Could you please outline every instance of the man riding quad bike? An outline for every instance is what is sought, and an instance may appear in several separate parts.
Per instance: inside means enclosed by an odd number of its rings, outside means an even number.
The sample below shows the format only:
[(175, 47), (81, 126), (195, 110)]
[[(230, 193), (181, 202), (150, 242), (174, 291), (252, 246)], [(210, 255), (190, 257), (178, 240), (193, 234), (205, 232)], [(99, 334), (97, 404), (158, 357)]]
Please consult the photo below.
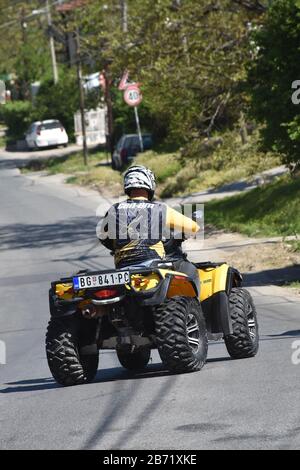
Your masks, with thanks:
[(149, 169), (141, 166), (133, 166), (128, 169), (124, 176), (124, 189), (129, 199), (112, 206), (103, 219), (99, 236), (101, 243), (113, 252), (116, 269), (92, 272), (82, 271), (71, 277), (52, 282), (49, 297), (51, 317), (46, 336), (46, 350), (49, 367), (54, 378), (62, 385), (74, 385), (91, 381), (97, 372), (99, 349), (115, 349), (121, 365), (130, 371), (138, 371), (146, 367), (150, 359), (151, 349), (157, 348), (162, 361), (168, 370), (175, 372), (191, 372), (201, 369), (206, 361), (209, 336), (222, 335), (231, 358), (247, 358), (257, 354), (259, 340), (256, 313), (250, 293), (241, 287), (242, 278), (239, 272), (225, 263), (190, 263), (181, 250), (181, 241), (196, 234), (200, 228), (196, 221), (183, 215), (164, 204), (153, 200), (155, 189), (155, 177)]

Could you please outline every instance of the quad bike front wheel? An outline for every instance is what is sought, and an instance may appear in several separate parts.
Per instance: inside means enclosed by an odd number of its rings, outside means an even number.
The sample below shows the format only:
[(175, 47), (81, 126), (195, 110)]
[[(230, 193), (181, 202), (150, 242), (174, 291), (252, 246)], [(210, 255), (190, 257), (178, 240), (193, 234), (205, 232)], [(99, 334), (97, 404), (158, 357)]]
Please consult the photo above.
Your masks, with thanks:
[(233, 333), (224, 337), (227, 350), (231, 357), (235, 359), (249, 358), (256, 355), (259, 345), (259, 340), (257, 316), (255, 307), (250, 293), (245, 289), (237, 288), (233, 288), (229, 296), (229, 304), (231, 320), (232, 320)]
[(125, 368), (131, 371), (135, 371), (142, 370), (146, 367), (150, 359), (151, 352), (150, 348), (146, 347), (147, 348), (141, 348), (131, 353), (131, 352), (124, 351), (121, 349), (117, 349), (117, 354), (120, 364)]
[(48, 326), (46, 337), (46, 352), (49, 368), (55, 380), (60, 384), (64, 386), (78, 385), (92, 381), (97, 372), (99, 356), (98, 351), (91, 354), (84, 354), (80, 353), (81, 346), (79, 336), (80, 323), (76, 317), (70, 317), (59, 319), (51, 319)]
[(205, 319), (199, 301), (190, 297), (175, 296), (169, 299), (159, 307), (157, 308), (154, 316), (156, 331), (156, 340), (160, 356), (163, 362), (170, 371), (179, 373), (196, 371), (201, 369), (206, 362), (208, 343)]

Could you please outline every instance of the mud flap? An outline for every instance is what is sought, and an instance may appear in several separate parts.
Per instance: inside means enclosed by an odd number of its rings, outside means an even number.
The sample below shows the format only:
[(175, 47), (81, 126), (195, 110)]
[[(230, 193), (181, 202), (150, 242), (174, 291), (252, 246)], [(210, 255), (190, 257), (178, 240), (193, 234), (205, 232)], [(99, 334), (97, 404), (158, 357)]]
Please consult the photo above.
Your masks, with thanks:
[(221, 291), (214, 294), (210, 297), (201, 303), (204, 314), (206, 320), (207, 328), (208, 332), (213, 334), (222, 333), (225, 335), (230, 335), (233, 331), (232, 324), (229, 307), (229, 301), (227, 293), (225, 291)]
[(77, 310), (77, 305), (74, 303), (67, 303), (63, 304), (53, 292), (53, 291), (52, 287), (49, 291), (49, 305), (50, 315), (52, 318), (65, 317), (70, 316), (75, 314)]

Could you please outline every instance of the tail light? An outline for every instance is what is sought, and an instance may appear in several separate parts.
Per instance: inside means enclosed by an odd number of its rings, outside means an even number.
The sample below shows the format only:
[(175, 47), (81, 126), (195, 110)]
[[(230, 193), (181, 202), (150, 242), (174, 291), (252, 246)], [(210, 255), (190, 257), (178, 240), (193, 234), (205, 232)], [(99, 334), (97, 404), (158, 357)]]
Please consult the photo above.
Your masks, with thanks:
[(174, 275), (174, 279), (179, 280), (186, 280), (186, 276), (176, 275)]
[(64, 130), (64, 129), (61, 125), (60, 129), (62, 133)]
[(125, 161), (127, 157), (127, 150), (124, 148), (123, 148), (120, 153), (120, 156), (123, 161)]
[(41, 126), (37, 127), (37, 132), (36, 130), (37, 135), (40, 135), (41, 133), (41, 127), (39, 127)]
[(102, 289), (104, 290), (100, 290), (94, 293), (95, 296), (100, 299), (104, 299), (116, 296), (118, 295), (118, 291), (115, 289)]

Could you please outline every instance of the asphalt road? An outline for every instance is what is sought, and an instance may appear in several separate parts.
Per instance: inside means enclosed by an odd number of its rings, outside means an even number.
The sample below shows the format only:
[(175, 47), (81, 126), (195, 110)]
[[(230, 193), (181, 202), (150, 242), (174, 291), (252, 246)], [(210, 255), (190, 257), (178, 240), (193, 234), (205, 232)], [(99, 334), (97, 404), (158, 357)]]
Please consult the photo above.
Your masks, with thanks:
[(299, 383), (300, 365), (292, 365), (292, 342), (300, 338), (300, 301), (280, 289), (266, 286), (251, 288), (258, 308), (261, 338), (260, 351), (256, 358), (231, 361), (222, 342), (210, 344), (208, 362), (201, 372), (183, 375), (170, 375), (162, 366), (156, 353), (152, 354), (152, 362), (146, 373), (132, 377), (119, 365), (113, 352), (101, 352), (98, 374), (94, 383), (70, 388), (62, 388), (55, 383), (48, 370), (44, 348), (44, 337), (49, 314), (47, 294), (50, 280), (88, 266), (100, 269), (113, 266), (110, 254), (95, 242), (95, 201), (82, 197), (73, 191), (61, 191), (55, 186), (39, 184), (19, 175), (18, 171), (4, 166), (0, 172), (0, 340), (5, 341), (7, 350), (7, 365), (0, 365), (0, 449), (219, 449), (240, 448), (249, 449), (272, 448), (279, 449), (300, 448), (300, 391)]

